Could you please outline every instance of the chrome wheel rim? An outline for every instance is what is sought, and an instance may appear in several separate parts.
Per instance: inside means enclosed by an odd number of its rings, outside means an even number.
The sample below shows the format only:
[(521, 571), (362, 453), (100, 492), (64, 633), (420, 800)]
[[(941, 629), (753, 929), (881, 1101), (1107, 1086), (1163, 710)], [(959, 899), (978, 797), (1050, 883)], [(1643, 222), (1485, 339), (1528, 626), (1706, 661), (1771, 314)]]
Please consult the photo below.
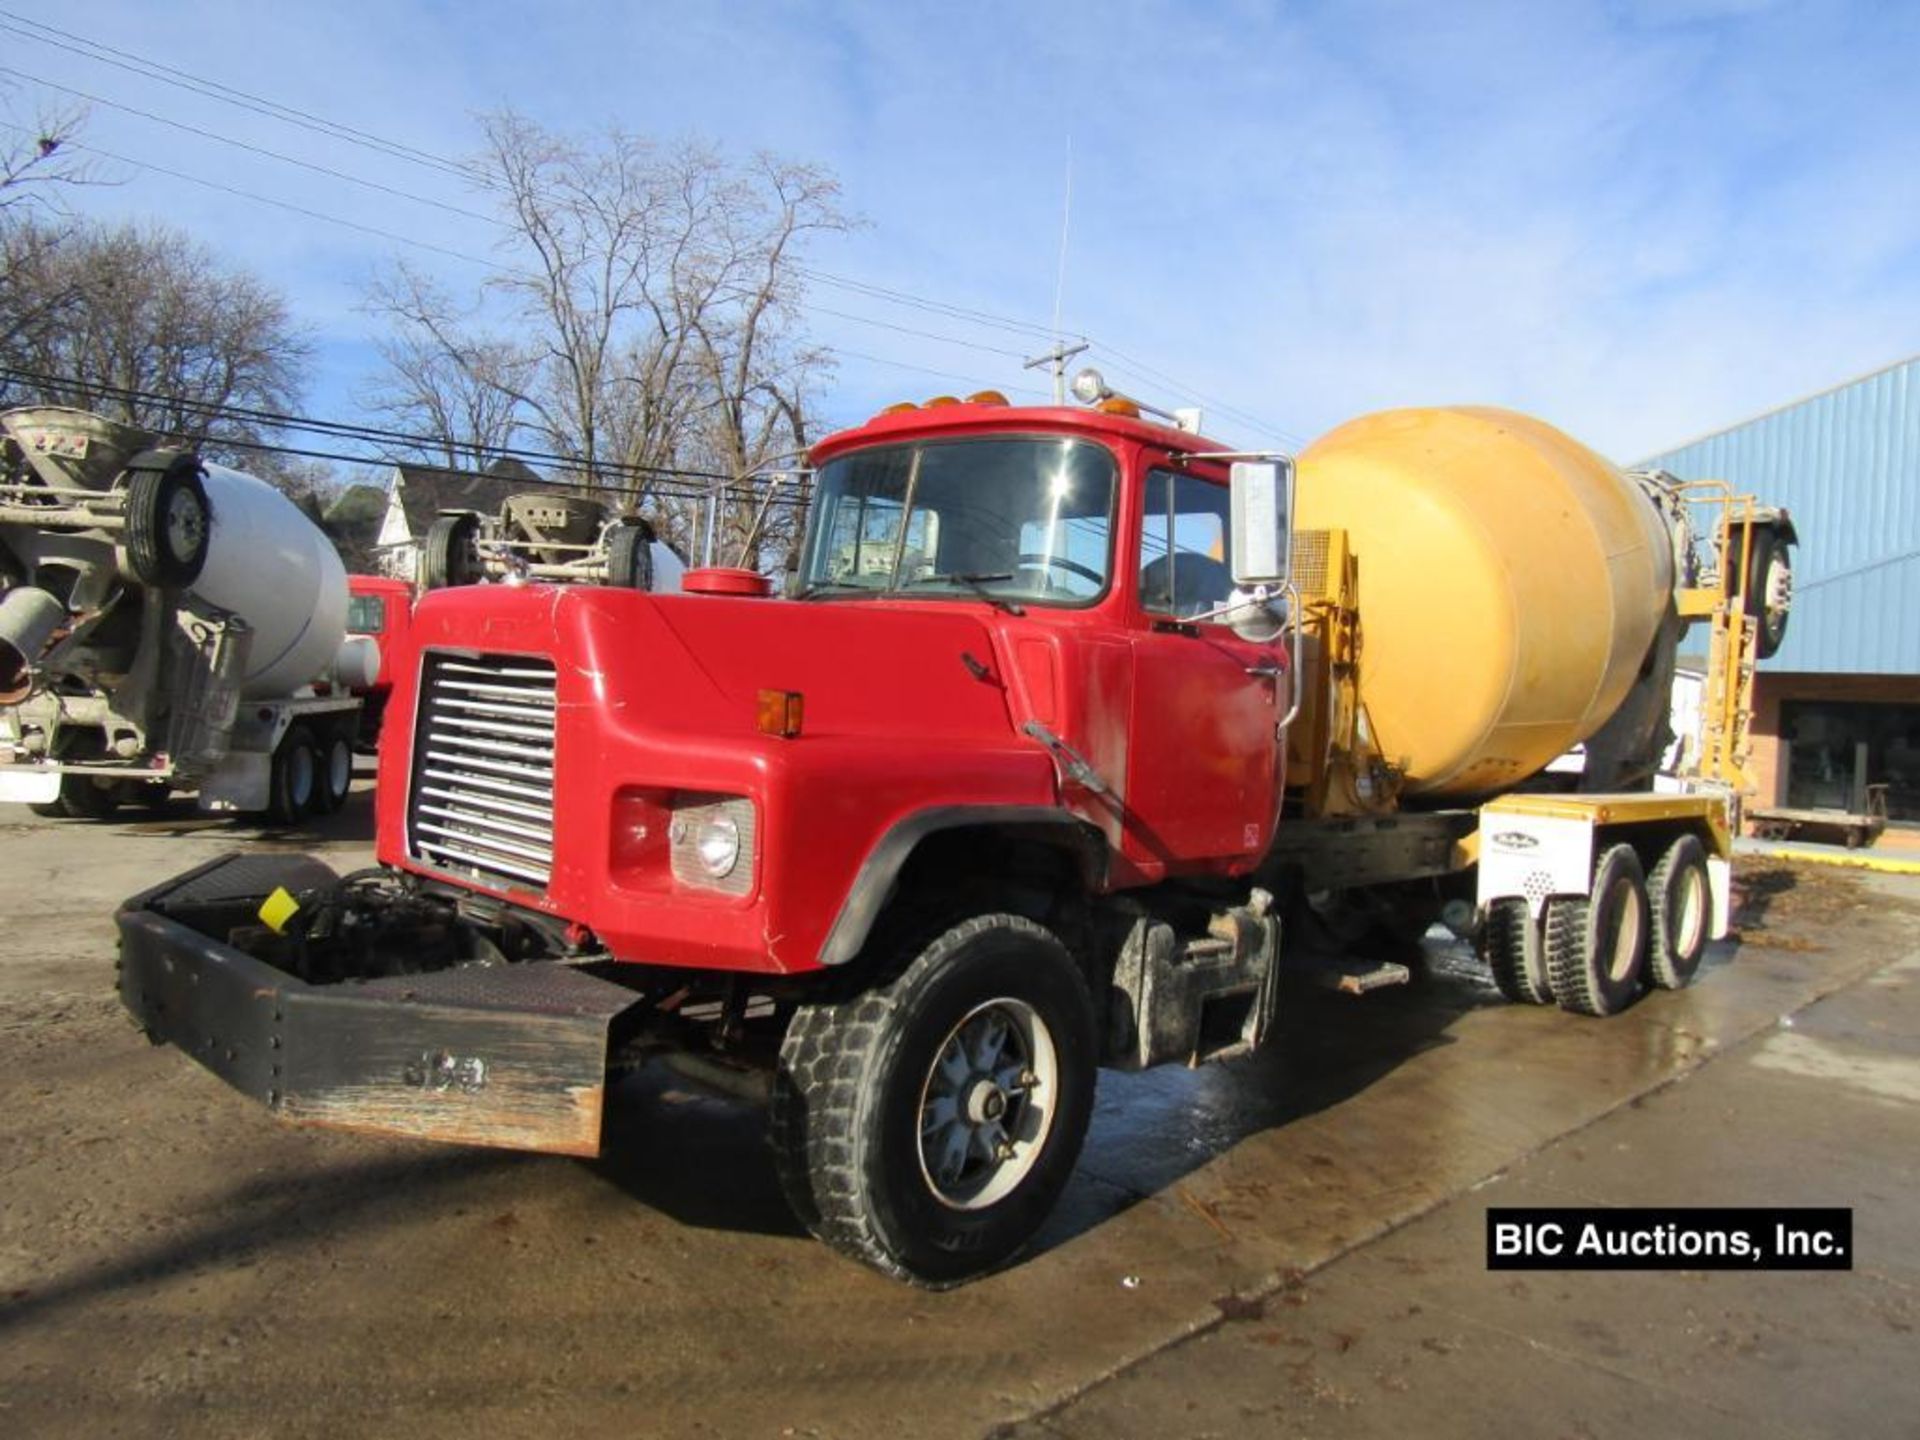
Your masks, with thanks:
[(1037, 1011), (1024, 1001), (1003, 997), (980, 1004), (953, 1026), (941, 1043), (920, 1089), (917, 1153), (923, 1178), (938, 1202), (956, 1210), (978, 1210), (993, 1205), (1017, 1189), (1037, 1163), (1051, 1129), (1059, 1098), (1059, 1063), (1052, 1035)]

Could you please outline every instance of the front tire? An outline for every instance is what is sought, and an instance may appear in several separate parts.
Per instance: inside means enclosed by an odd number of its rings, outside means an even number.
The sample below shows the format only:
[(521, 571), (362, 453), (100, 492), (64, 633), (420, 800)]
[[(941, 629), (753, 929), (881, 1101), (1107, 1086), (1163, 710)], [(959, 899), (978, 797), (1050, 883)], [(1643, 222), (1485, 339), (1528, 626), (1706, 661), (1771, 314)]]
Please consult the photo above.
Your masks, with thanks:
[(1072, 1172), (1091, 1116), (1097, 1061), (1092, 1000), (1078, 968), (1061, 942), (1036, 922), (1008, 914), (987, 914), (950, 928), (912, 957), (897, 979), (836, 1004), (802, 1006), (788, 1025), (773, 1097), (770, 1135), (783, 1187), (803, 1223), (830, 1246), (896, 1277), (935, 1287), (955, 1284), (1004, 1264), (1023, 1248), (1051, 1212)]

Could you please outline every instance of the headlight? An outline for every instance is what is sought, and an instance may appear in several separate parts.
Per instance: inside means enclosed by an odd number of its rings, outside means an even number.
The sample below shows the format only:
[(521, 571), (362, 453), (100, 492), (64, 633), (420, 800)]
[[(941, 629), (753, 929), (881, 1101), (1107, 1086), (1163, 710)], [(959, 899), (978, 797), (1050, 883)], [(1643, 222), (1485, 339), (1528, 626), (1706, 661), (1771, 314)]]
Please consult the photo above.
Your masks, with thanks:
[(755, 814), (752, 802), (746, 798), (683, 791), (673, 798), (669, 835), (672, 871), (676, 881), (682, 885), (742, 896), (750, 889), (753, 877)]
[(700, 826), (696, 846), (700, 862), (715, 879), (722, 879), (732, 872), (739, 858), (739, 828), (734, 819), (725, 813), (710, 815)]

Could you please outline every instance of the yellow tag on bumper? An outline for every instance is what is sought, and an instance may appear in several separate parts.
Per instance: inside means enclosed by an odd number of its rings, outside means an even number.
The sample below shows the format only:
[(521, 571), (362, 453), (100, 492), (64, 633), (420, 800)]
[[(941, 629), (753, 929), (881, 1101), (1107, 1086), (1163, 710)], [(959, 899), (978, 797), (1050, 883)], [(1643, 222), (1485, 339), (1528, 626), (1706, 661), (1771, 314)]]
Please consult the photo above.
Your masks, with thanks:
[(300, 907), (293, 895), (283, 887), (277, 887), (263, 902), (257, 912), (259, 919), (277, 934), (283, 932), (287, 923)]

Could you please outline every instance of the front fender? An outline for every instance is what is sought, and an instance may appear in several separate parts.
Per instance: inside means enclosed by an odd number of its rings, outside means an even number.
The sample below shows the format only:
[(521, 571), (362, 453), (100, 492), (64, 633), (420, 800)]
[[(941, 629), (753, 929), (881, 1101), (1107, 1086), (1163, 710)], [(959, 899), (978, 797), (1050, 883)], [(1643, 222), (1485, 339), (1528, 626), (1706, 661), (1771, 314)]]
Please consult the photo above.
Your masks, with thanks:
[(969, 828), (996, 829), (1018, 827), (1074, 853), (1087, 884), (1099, 886), (1105, 871), (1106, 845), (1098, 831), (1062, 807), (1043, 805), (948, 805), (922, 810), (894, 824), (868, 853), (820, 950), (819, 961), (822, 966), (842, 965), (854, 958), (864, 945), (907, 861), (922, 842), (935, 833)]

